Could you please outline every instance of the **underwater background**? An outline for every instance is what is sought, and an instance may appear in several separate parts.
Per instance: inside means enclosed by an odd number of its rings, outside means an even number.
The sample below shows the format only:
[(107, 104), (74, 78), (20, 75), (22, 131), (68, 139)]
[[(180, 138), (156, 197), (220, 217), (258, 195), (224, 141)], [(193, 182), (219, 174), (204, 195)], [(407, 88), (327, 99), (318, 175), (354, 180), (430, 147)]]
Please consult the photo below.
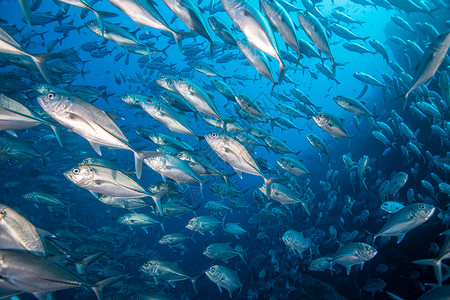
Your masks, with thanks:
[[(62, 264), (75, 273), (74, 262), (104, 250), (103, 255), (88, 266), (84, 281), (93, 283), (112, 276), (125, 275), (120, 282), (104, 289), (105, 299), (213, 299), (240, 299), (391, 299), (386, 290), (404, 299), (416, 299), (431, 289), (426, 283), (438, 283), (432, 267), (412, 263), (417, 260), (440, 257), (448, 242), (442, 233), (449, 228), (448, 152), (449, 148), (449, 59), (447, 55), (432, 79), (409, 96), (405, 110), (402, 101), (394, 99), (407, 91), (418, 69), (434, 39), (430, 26), (439, 35), (449, 31), (449, 4), (446, 0), (423, 1), (290, 1), (297, 8), (289, 12), (297, 36), (319, 52), (299, 23), (297, 12), (309, 11), (323, 26), (337, 67), (334, 78), (327, 78), (315, 65), (331, 66), (330, 60), (322, 53), (319, 57), (309, 57), (303, 52), (298, 64), (284, 61), (290, 66), (280, 81), (277, 59), (268, 59), (275, 83), (258, 73), (236, 46), (224, 43), (212, 29), (207, 19), (214, 15), (225, 22), (238, 39), (246, 38), (224, 10), (220, 1), (180, 1), (185, 6), (192, 4), (201, 8), (200, 15), (214, 43), (211, 57), (210, 42), (201, 35), (194, 34), (183, 37), (181, 53), (171, 33), (136, 24), (132, 19), (108, 1), (94, 1), (90, 6), (104, 16), (102, 21), (120, 25), (133, 34), (142, 46), (140, 53), (95, 34), (84, 23), (96, 19), (92, 11), (58, 1), (30, 1), (31, 25), (27, 24), (19, 1), (0, 1), (0, 26), (30, 54), (60, 53), (46, 62), (52, 85), (72, 90), (72, 94), (109, 113), (136, 150), (154, 151), (160, 146), (138, 135), (135, 130), (142, 127), (173, 136), (191, 146), (193, 154), (206, 156), (225, 176), (200, 176), (205, 180), (203, 194), (198, 182), (174, 184), (174, 195), (163, 195), (162, 202), (179, 204), (185, 211), (181, 216), (161, 216), (150, 197), (144, 198), (149, 205), (130, 211), (148, 215), (159, 223), (144, 230), (118, 222), (121, 216), (130, 213), (127, 209), (104, 204), (88, 191), (69, 181), (63, 174), (87, 158), (104, 158), (145, 188), (162, 181), (161, 175), (144, 164), (142, 178), (136, 179), (131, 151), (103, 148), (100, 157), (84, 138), (72, 130), (61, 130), (62, 148), (49, 125), (14, 131), (17, 139), (28, 142), (41, 156), (18, 161), (3, 153), (11, 150), (0, 147), (0, 202), (18, 212), (36, 227), (54, 234), (51, 238), (69, 258)], [(243, 173), (242, 178), (201, 138), (172, 131), (149, 115), (140, 107), (130, 106), (121, 99), (127, 92), (157, 98), (165, 90), (154, 81), (162, 76), (187, 77), (209, 94), (221, 116), (241, 127), (242, 132), (251, 133), (251, 129), (259, 127), (285, 142), (292, 151), (280, 152), (266, 144), (264, 137), (258, 139), (262, 146), (248, 145), (246, 149), (257, 162), (262, 175)], [(24, 67), (14, 62), (14, 53), (0, 52), (0, 93), (37, 112), (42, 110), (36, 98), (42, 94), (36, 84), (49, 84), (35, 67)], [(395, 237), (374, 238), (388, 219), (389, 212), (380, 208), (385, 201), (395, 201), (406, 206), (416, 203), (427, 203), (435, 208), (434, 214), (420, 226), (411, 230), (399, 244)], [(349, 275), (337, 261), (340, 247), (351, 242), (365, 243), (376, 248), (377, 254), (365, 262), (362, 270), (356, 262)], [(152, 259), (174, 262), (190, 277), (169, 284), (162, 278), (157, 281), (139, 268)], [(224, 81), (236, 94), (247, 94), (268, 118), (257, 118), (237, 113), (245, 110), (232, 99), (228, 99), (211, 84), (212, 80)], [(236, 270), (239, 280), (228, 294), (226, 286), (220, 292), (216, 284), (203, 274), (215, 264)], [(281, 182), (295, 197), (293, 203), (279, 203), (258, 190), (264, 183), (263, 178), (286, 178)], [(196, 136), (201, 137), (212, 132), (234, 136), (235, 132), (223, 131), (224, 126), (213, 127), (195, 110), (183, 114)], [(312, 117), (323, 110), (342, 122), (348, 137), (337, 138), (317, 126)], [(188, 32), (190, 28), (161, 1), (150, 1), (172, 29)], [(213, 234), (196, 232), (185, 227), (193, 217), (213, 215), (219, 223)], [(313, 113), (294, 116), (280, 110), (276, 105), (285, 104), (294, 107), (302, 101), (290, 92), (294, 88), (304, 92), (312, 104), (306, 104)], [(332, 101), (338, 95), (362, 100), (370, 115), (356, 116)], [(205, 248), (212, 243), (229, 243), (235, 254), (226, 262), (204, 256)], [(53, 292), (54, 299), (97, 299), (91, 289), (73, 288)], [(307, 171), (301, 177), (288, 172), (276, 163), (283, 155), (301, 161)], [(288, 229), (303, 233), (304, 251), (294, 251), (281, 238)], [(407, 173), (407, 179), (395, 193), (384, 195), (380, 186), (400, 172)], [(23, 196), (31, 192), (49, 193), (64, 204), (51, 206)], [(189, 239), (173, 247), (159, 243), (163, 235), (182, 232)], [(329, 154), (320, 153), (306, 138), (310, 133), (320, 137), (326, 145)], [(212, 184), (225, 182), (237, 192), (232, 195), (220, 195), (211, 189)], [(194, 60), (212, 65), (218, 73), (208, 75), (191, 67)], [(360, 39), (347, 39), (332, 30), (333, 24), (341, 24)], [(237, 236), (224, 232), (223, 225), (237, 222), (246, 232)], [(379, 41), (387, 50), (389, 63), (368, 42), (372, 39)], [(330, 265), (321, 270), (312, 270), (310, 262), (323, 256)], [(298, 56), (274, 30), (278, 49)], [(209, 201), (218, 201), (227, 207), (221, 212), (209, 211), (204, 205)], [(369, 51), (363, 54), (343, 48), (344, 43), (358, 43)], [(354, 72), (362, 72), (378, 80), (381, 86), (356, 78)], [(360, 22), (346, 23), (333, 17), (333, 12), (341, 12)], [(290, 120), (297, 128), (289, 128), (275, 121), (279, 116)], [(399, 16), (411, 27), (410, 32), (392, 20)], [(373, 131), (383, 132), (390, 143), (383, 143), (374, 136)], [(418, 109), (416, 102), (427, 102), (434, 110)], [(34, 299), (30, 293), (19, 293), (15, 299)], [(266, 18), (257, 1), (243, 2), (253, 6)], [(399, 123), (407, 124), (414, 137), (401, 130)], [(392, 62), (398, 63), (404, 73), (393, 71)], [(345, 154), (354, 162), (348, 167), (342, 160)], [(408, 11), (404, 3), (418, 7), (420, 11)], [(376, 122), (382, 122), (392, 130), (390, 135)], [(449, 284), (444, 265), (442, 285)], [(417, 145), (418, 153), (407, 147), (408, 142)], [(189, 279), (195, 276), (197, 294)], [(1, 131), (0, 136), (11, 137), (12, 132)], [(359, 160), (368, 156), (367, 167)]]

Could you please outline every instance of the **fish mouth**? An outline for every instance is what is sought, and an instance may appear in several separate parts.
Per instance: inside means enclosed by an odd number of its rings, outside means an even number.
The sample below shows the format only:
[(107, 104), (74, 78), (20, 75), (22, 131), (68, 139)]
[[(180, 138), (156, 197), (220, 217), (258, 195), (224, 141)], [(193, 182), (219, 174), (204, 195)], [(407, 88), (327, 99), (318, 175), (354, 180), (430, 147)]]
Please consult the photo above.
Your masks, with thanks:
[(73, 176), (71, 174), (70, 170), (63, 173), (63, 174), (68, 180), (73, 182), (74, 180)]

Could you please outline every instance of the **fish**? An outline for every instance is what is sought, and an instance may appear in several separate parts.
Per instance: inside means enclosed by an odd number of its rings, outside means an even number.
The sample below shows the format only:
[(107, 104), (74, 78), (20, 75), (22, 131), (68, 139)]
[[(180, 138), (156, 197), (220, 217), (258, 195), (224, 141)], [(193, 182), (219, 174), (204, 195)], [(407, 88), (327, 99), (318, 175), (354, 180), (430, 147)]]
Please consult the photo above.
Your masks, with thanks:
[(265, 77), (271, 81), (274, 88), (274, 86), (279, 83), (276, 82), (273, 76), (269, 60), (266, 53), (253, 46), (247, 42), (248, 41), (243, 39), (241, 40), (237, 40), (236, 42), (240, 50), (251, 64), (255, 67), (259, 74)]
[(328, 147), (324, 140), (314, 134), (310, 134), (306, 136), (306, 138), (311, 145), (315, 148), (321, 153), (323, 153), (327, 155), (329, 155), (329, 152)]
[(389, 219), (385, 223), (382, 228), (378, 233), (374, 235), (373, 242), (374, 244), (377, 237), (382, 236), (397, 236), (397, 244), (401, 242), (406, 234), (413, 229), (419, 226), (428, 220), (434, 213), (436, 209), (435, 207), (429, 204), (423, 203), (415, 203), (406, 206), (395, 213), (393, 213)]
[(191, 282), (196, 293), (198, 293), (197, 290), (196, 283), (199, 278), (198, 276), (194, 277), (188, 276), (175, 262), (160, 260), (154, 259), (156, 260), (150, 260), (143, 264), (139, 269), (140, 271), (149, 276), (154, 277), (155, 281), (159, 280), (163, 280), (168, 282), (172, 287), (175, 287), (173, 282), (189, 279)]
[(216, 265), (212, 266), (205, 272), (206, 276), (218, 286), (220, 293), (224, 287), (228, 291), (231, 299), (232, 297), (232, 292), (237, 289), (241, 290), (243, 286), (238, 276), (237, 272), (229, 268), (223, 266)]
[(161, 226), (163, 231), (164, 231), (164, 227), (163, 222), (159, 222), (155, 220), (149, 216), (145, 214), (139, 213), (129, 213), (118, 218), (118, 223), (132, 227), (138, 227), (142, 229), (147, 233), (148, 233), (148, 227), (158, 224)]
[(403, 109), (406, 107), (407, 101), (410, 93), (432, 78), (439, 67), (443, 61), (447, 53), (450, 46), (450, 32), (447, 32), (440, 35), (434, 40), (430, 43), (417, 66), (415, 75), (412, 83), (405, 94), (393, 99), (403, 99)]
[(443, 232), (439, 235), (445, 235), (446, 237), (444, 242), (443, 245), (440, 250), (437, 258), (433, 259), (426, 259), (416, 260), (412, 262), (415, 264), (424, 265), (428, 266), (432, 266), (439, 286), (442, 286), (443, 279), (442, 272), (442, 260), (448, 259), (450, 255), (450, 231), (448, 230), (447, 230)]
[(103, 288), (122, 280), (123, 276), (119, 275), (114, 277), (108, 278), (94, 284), (86, 282), (78, 276), (62, 266), (53, 262), (46, 257), (36, 256), (32, 254), (15, 250), (0, 250), (0, 255), (2, 258), (2, 268), (7, 275), (3, 279), (18, 292), (25, 292), (37, 294), (79, 287), (87, 287), (92, 288), (99, 300), (103, 298)]
[(330, 261), (331, 267), (335, 264), (339, 264), (345, 267), (348, 275), (350, 274), (351, 267), (354, 265), (360, 265), (361, 270), (362, 270), (364, 263), (372, 259), (376, 256), (377, 250), (371, 246), (367, 244), (360, 242), (352, 242), (342, 246), (332, 257)]
[[(202, 236), (205, 232), (209, 232), (212, 235), (214, 235), (213, 231), (221, 224), (223, 224), (224, 220), (220, 221), (215, 218), (216, 217), (210, 216), (198, 216), (200, 217), (195, 217), (191, 219), (185, 227), (193, 231), (199, 232)], [(226, 215), (224, 218), (225, 219)]]
[(309, 239), (305, 238), (303, 232), (299, 232), (294, 230), (289, 230), (282, 234), (282, 240), (286, 246), (290, 247), (293, 251), (299, 253), (301, 259), (302, 257), (302, 253), (307, 250), (309, 249), (310, 251), (311, 257), (312, 255), (312, 247), (315, 247)]
[(59, 123), (74, 132), (86, 139), (97, 153), (101, 156), (101, 146), (131, 150), (134, 154), (136, 174), (138, 179), (141, 177), (144, 154), (132, 147), (129, 141), (120, 129), (108, 115), (101, 109), (80, 98), (73, 96), (60, 95), (52, 93), (40, 96), (37, 99), (42, 108), (54, 119)]
[(300, 59), (301, 54), (297, 36), (295, 28), (293, 23), (287, 11), (278, 1), (268, 0), (260, 0), (260, 6), (267, 17), (271, 25), (278, 31), (280, 35), (286, 43), (289, 46), (296, 51), (297, 55), (297, 59)]
[(314, 121), (320, 128), (334, 137), (341, 138), (346, 138), (350, 139), (350, 137), (347, 132), (343, 124), (343, 119), (341, 120), (339, 119), (335, 116), (329, 113), (325, 112), (319, 112), (319, 113), (312, 117)]
[(211, 27), (218, 37), (223, 40), (226, 44), (237, 46), (237, 38), (235, 32), (231, 29), (227, 23), (226, 23), (220, 18), (216, 16), (210, 16), (209, 18), (208, 16), (208, 21)]
[(173, 245), (177, 245), (183, 243), (189, 239), (191, 239), (194, 241), (192, 238), (187, 236), (182, 233), (174, 233), (170, 234), (167, 234), (161, 237), (160, 241), (159, 239), (159, 244), (173, 246)]
[(305, 176), (307, 175), (311, 175), (310, 173), (301, 161), (285, 156), (283, 156), (283, 157), (277, 160), (278, 165), (286, 171), (291, 173), (299, 177)]
[(18, 55), (30, 58), (34, 63), (45, 80), (49, 83), (51, 83), (51, 77), (50, 72), (46, 66), (45, 61), (49, 58), (49, 54), (33, 55), (23, 49), (21, 45), (9, 34), (4, 29), (0, 27), (0, 53), (5, 53)]
[(346, 110), (358, 116), (363, 116), (374, 117), (373, 115), (365, 106), (366, 103), (359, 100), (344, 96), (337, 96), (332, 99), (337, 103), (335, 104), (337, 104)]
[(213, 51), (214, 43), (211, 37), (207, 28), (206, 23), (201, 10), (200, 7), (190, 0), (176, 1), (178, 0), (162, 0), (172, 12), (187, 25), (189, 29), (197, 33), (207, 39), (210, 44), (210, 56), (213, 57)]
[(2, 248), (23, 250), (35, 256), (39, 256), (44, 257), (48, 255), (44, 242), (39, 234), (38, 229), (23, 216), (13, 209), (3, 204), (0, 204), (0, 241), (2, 241)]
[(172, 34), (180, 51), (182, 50), (181, 39), (185, 36), (184, 32), (178, 31), (171, 29), (160, 13), (155, 7), (152, 2), (147, 1), (131, 0), (107, 0), (127, 15), (137, 24), (141, 26), (146, 26), (160, 30), (166, 31)]
[(196, 135), (183, 115), (173, 110), (171, 106), (164, 103), (153, 97), (149, 97), (144, 100), (140, 100), (140, 104), (143, 109), (153, 118), (157, 121), (165, 126), (170, 130), (176, 132), (184, 134), (191, 135), (198, 139), (200, 138)]
[(256, 7), (254, 4), (241, 0), (221, 0), (222, 5), (229, 16), (239, 29), (243, 32), (250, 44), (277, 60), (279, 64), (278, 82), (281, 82), (285, 73), (287, 68), (280, 56), (278, 48), (274, 34), (270, 26), (269, 22)]
[[(184, 183), (199, 182), (201, 194), (203, 198), (204, 185), (209, 181), (203, 179), (196, 173), (195, 173), (187, 162), (178, 158), (179, 157), (161, 153), (156, 154), (158, 155), (152, 155), (144, 159), (144, 163), (156, 172), (160, 174), (163, 178), (167, 177), (173, 180), (179, 184)], [(160, 208), (160, 212), (162, 211)]]
[(223, 121), (223, 118), (219, 114), (218, 110), (215, 104), (211, 99), (208, 93), (207, 93), (199, 86), (191, 80), (186, 78), (179, 77), (172, 82), (172, 83), (175, 90), (188, 102), (199, 111), (210, 116), (218, 118)]
[(228, 260), (238, 255), (239, 255), (244, 263), (246, 263), (245, 255), (245, 251), (239, 251), (238, 252), (239, 248), (233, 249), (230, 245), (230, 243), (214, 243), (209, 245), (208, 245), (203, 252), (204, 253), (202, 254), (211, 259), (215, 259), (225, 261), (223, 262), (228, 263)]
[(319, 50), (327, 56), (331, 61), (332, 68), (332, 72), (335, 76), (337, 64), (335, 61), (331, 51), (327, 35), (324, 27), (314, 15), (309, 12), (305, 10), (305, 11), (297, 13), (297, 17), (300, 24), (306, 34), (309, 38)]

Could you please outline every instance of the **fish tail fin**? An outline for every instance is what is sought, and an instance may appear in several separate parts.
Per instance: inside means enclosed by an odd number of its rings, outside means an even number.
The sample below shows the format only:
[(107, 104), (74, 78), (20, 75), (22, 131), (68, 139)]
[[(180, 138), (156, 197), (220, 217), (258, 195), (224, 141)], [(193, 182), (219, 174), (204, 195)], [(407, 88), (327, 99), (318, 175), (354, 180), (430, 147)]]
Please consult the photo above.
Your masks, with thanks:
[(439, 285), (443, 284), (442, 283), (442, 268), (441, 259), (439, 258), (435, 259), (425, 259), (413, 261), (414, 264), (426, 265), (427, 266), (432, 266), (433, 268), (436, 279), (437, 280)]
[(213, 179), (208, 178), (208, 179), (200, 181), (199, 184), (200, 182), (200, 187), (201, 197), (204, 198), (204, 187), (207, 183), (211, 181)]
[(163, 233), (165, 233), (165, 229), (164, 225), (166, 220), (167, 220), (167, 218), (165, 219), (159, 223), (162, 229)]
[(180, 53), (182, 53), (182, 40), (187, 37), (191, 35), (191, 33), (190, 32), (180, 31), (173, 31), (172, 33), (174, 37), (177, 47)]
[(309, 207), (309, 203), (310, 203), (315, 199), (311, 197), (306, 200), (301, 202), (302, 205), (305, 210), (306, 213), (310, 216), (311, 216), (310, 208)]
[(48, 54), (42, 54), (38, 55), (30, 55), (31, 58), (35, 64), (46, 81), (50, 84), (51, 84), (50, 73), (45, 63), (45, 62), (48, 58)]
[(265, 186), (266, 186), (266, 191), (265, 196), (268, 198), (270, 198), (271, 191), (271, 187), (272, 183), (281, 182), (281, 181), (285, 181), (288, 179), (284, 177), (274, 178), (267, 178), (263, 177)]
[(123, 279), (124, 276), (120, 275), (118, 275), (101, 281), (95, 284), (92, 288), (96, 295), (98, 300), (102, 300), (104, 299), (103, 294), (103, 288), (107, 286), (111, 285)]
[(139, 180), (141, 178), (143, 166), (143, 160), (145, 157), (142, 153), (136, 152), (134, 153), (135, 165), (136, 176)]
[(94, 13), (97, 19), (98, 25), (100, 30), (101, 36), (102, 37), (104, 38), (104, 29), (103, 18), (100, 12), (98, 12), (92, 8), (90, 10)]
[(249, 249), (242, 249), (242, 250), (237, 252), (239, 252), (239, 255), (242, 260), (245, 264), (247, 264), (246, 257), (246, 251)]
[(288, 69), (281, 59), (279, 61), (279, 71), (278, 80), (278, 84), (281, 83), (285, 74)]
[(167, 50), (170, 46), (170, 44), (168, 45), (161, 50), (159, 51), (161, 52), (165, 55), (168, 56), (167, 51)]
[(199, 151), (201, 148), (201, 141), (205, 139), (203, 136), (196, 136), (198, 135), (195, 136), (198, 142)]
[(273, 81), (272, 83), (272, 87), (270, 92), (270, 96), (272, 96), (275, 86), (279, 85), (280, 81), (281, 83), (280, 78), (277, 82)]
[(29, 26), (32, 26), (31, 20), (31, 16), (30, 1), (28, 0), (19, 0), (20, 5), (25, 19), (26, 21)]
[(202, 275), (204, 274), (200, 274), (191, 278), (190, 279), (194, 289), (195, 293), (198, 295), (197, 285), (197, 281), (204, 276)]
[(362, 38), (363, 41), (367, 41), (368, 38), (369, 40), (370, 36), (369, 36)]
[(163, 195), (167, 193), (166, 191), (157, 194), (151, 197), (153, 200), (158, 210), (162, 217), (163, 216), (164, 216), (163, 210), (162, 208), (161, 199), (163, 196)]
[(86, 275), (86, 267), (94, 261), (98, 259), (99, 257), (103, 256), (106, 252), (107, 251), (102, 251), (85, 258), (79, 262), (78, 262), (75, 264), (77, 271), (78, 274), (82, 275)]
[(46, 159), (48, 159), (48, 156), (54, 152), (56, 150), (51, 150), (47, 151), (45, 154), (41, 155), (43, 156), (41, 157), (43, 166), (46, 166)]
[(407, 105), (408, 101), (409, 92), (407, 92), (407, 93), (396, 97), (392, 99), (391, 100), (391, 101), (402, 100), (403, 100), (402, 112), (403, 111), (404, 111)]
[(366, 190), (367, 192), (368, 190), (368, 188), (366, 184), (365, 179), (363, 179), (361, 180)]

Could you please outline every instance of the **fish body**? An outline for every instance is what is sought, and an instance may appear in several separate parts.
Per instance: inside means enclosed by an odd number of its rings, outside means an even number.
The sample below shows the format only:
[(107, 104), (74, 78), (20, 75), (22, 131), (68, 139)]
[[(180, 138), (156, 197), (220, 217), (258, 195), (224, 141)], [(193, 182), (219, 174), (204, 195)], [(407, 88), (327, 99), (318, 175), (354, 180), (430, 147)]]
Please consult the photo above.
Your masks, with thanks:
[(196, 287), (196, 282), (197, 278), (191, 277), (186, 274), (175, 262), (166, 261), (162, 260), (148, 260), (145, 264), (141, 266), (139, 270), (148, 276), (153, 277), (157, 280), (163, 280), (172, 283), (178, 281), (189, 279), (192, 283), (195, 291), (197, 292)]
[(197, 137), (193, 131), (190, 127), (189, 123), (185, 120), (184, 116), (174, 110), (168, 105), (160, 101), (155, 98), (148, 97), (143, 102), (141, 99), (140, 103), (141, 107), (153, 118), (168, 128), (169, 130), (180, 133), (190, 135)]
[(296, 159), (291, 158), (286, 156), (284, 156), (278, 160), (277, 161), (278, 165), (286, 171), (300, 177), (308, 175), (310, 175), (310, 173), (307, 169), (303, 164), (303, 163)]
[(328, 155), (329, 153), (329, 151), (327, 145), (323, 139), (318, 136), (314, 134), (309, 134), (306, 138), (310, 144), (320, 152)]
[(0, 250), (0, 257), (2, 257), (1, 269), (2, 271), (2, 278), (17, 290), (21, 292), (40, 293), (49, 292), (79, 287), (89, 287), (93, 289), (99, 300), (103, 299), (102, 294), (102, 288), (107, 285), (112, 284), (122, 279), (123, 276), (118, 276), (106, 279), (96, 284), (91, 284), (86, 282), (76, 275), (67, 269), (59, 265), (44, 257), (37, 256), (24, 252), (12, 250)]
[(373, 117), (372, 113), (365, 107), (363, 102), (359, 101), (359, 100), (344, 96), (337, 96), (332, 99), (337, 103), (337, 104), (346, 110), (349, 111), (358, 116), (366, 116)]
[(219, 157), (233, 167), (238, 175), (242, 177), (242, 172), (250, 174), (264, 177), (261, 170), (259, 166), (247, 149), (247, 148), (235, 139), (225, 134), (215, 133), (211, 133), (206, 135), (205, 134), (205, 139), (211, 148), (216, 152)]
[(237, 44), (240, 50), (251, 64), (254, 66), (258, 73), (270, 80), (275, 85), (275, 80), (273, 77), (269, 59), (268, 58), (266, 53), (251, 45), (247, 43), (243, 40), (237, 40)]
[(305, 238), (303, 232), (299, 232), (294, 230), (287, 230), (282, 236), (282, 240), (286, 246), (290, 247), (293, 250), (297, 252), (300, 256), (301, 259), (302, 257), (302, 253), (307, 250), (312, 248), (313, 247), (312, 243), (309, 239)]
[(378, 233), (374, 235), (374, 243), (376, 238), (380, 236), (397, 236), (397, 243), (400, 243), (406, 234), (411, 230), (417, 227), (425, 222), (432, 216), (436, 209), (434, 206), (428, 204), (422, 203), (415, 203), (407, 206), (401, 209), (392, 215), (385, 223), (382, 228)]
[(336, 252), (332, 257), (331, 262), (331, 267), (335, 264), (339, 264), (345, 267), (347, 271), (347, 275), (349, 275), (352, 265), (360, 265), (362, 270), (364, 263), (370, 260), (377, 254), (377, 250), (371, 246), (367, 244), (359, 242), (353, 242), (344, 245), (339, 249)]
[(284, 7), (277, 1), (267, 0), (260, 0), (260, 5), (262, 8), (269, 21), (276, 29), (285, 42), (293, 49), (296, 51), (298, 59), (301, 54), (299, 47), (298, 39), (296, 33), (294, 25), (288, 13)]
[(211, 259), (214, 259), (221, 260), (227, 263), (229, 259), (236, 256), (237, 255), (241, 256), (242, 259), (245, 263), (244, 255), (243, 257), (243, 252), (238, 251), (230, 247), (229, 243), (214, 243), (209, 245), (208, 245), (204, 251), (203, 250), (203, 255)]
[(211, 216), (200, 216), (198, 217), (192, 218), (185, 227), (193, 231), (196, 231), (202, 233), (200, 234), (204, 234), (206, 232), (210, 232), (213, 236), (213, 232), (220, 224), (224, 223)]
[(136, 173), (139, 179), (142, 172), (142, 163), (143, 155), (133, 148), (128, 140), (120, 129), (106, 113), (106, 112), (84, 100), (74, 96), (58, 95), (50, 92), (49, 94), (40, 96), (37, 99), (42, 108), (54, 119), (59, 123), (74, 132), (86, 139), (91, 145), (97, 153), (101, 155), (100, 146), (130, 150), (134, 153)]
[(413, 82), (404, 96), (404, 108), (406, 105), (409, 94), (420, 86), (425, 83), (432, 78), (444, 59), (450, 46), (450, 32), (447, 32), (438, 36), (435, 40), (432, 41), (425, 51), (424, 55), (423, 55), (417, 68), (417, 72), (414, 76), (414, 80)]
[(236, 36), (234, 32), (223, 20), (215, 16), (211, 16), (207, 19), (211, 27), (218, 37), (222, 39), (225, 43), (232, 45), (237, 46), (236, 40), (237, 40)]
[(299, 22), (306, 34), (318, 49), (328, 57), (331, 61), (333, 68), (333, 74), (335, 69), (335, 62), (332, 54), (330, 48), (327, 34), (324, 27), (314, 15), (307, 11), (303, 11), (302, 13), (297, 13), (297, 15)]
[(28, 143), (17, 138), (12, 137), (8, 136), (0, 136), (0, 157), (7, 159), (10, 159), (20, 161), (26, 160), (34, 158), (39, 158), (44, 159), (44, 157), (36, 151), (32, 145)]
[(276, 40), (269, 22), (257, 8), (254, 4), (244, 0), (221, 0), (223, 6), (230, 17), (237, 26), (244, 34), (249, 42), (251, 44), (268, 55), (276, 59), (279, 64), (279, 69), (278, 80), (280, 83), (287, 69), (280, 56)]
[(312, 117), (314, 121), (320, 128), (334, 137), (341, 138), (350, 138), (341, 120), (335, 116), (329, 113), (323, 112), (319, 112), (319, 113)]
[(64, 176), (73, 183), (91, 192), (94, 196), (98, 197), (98, 194), (107, 195), (118, 198), (139, 198), (152, 196), (152, 194), (129, 176), (118, 170), (112, 169), (106, 167), (93, 165), (79, 165), (65, 172), (64, 171)]
[(219, 114), (217, 108), (215, 104), (211, 99), (209, 95), (199, 86), (195, 83), (188, 79), (179, 77), (175, 80), (172, 83), (177, 92), (187, 101), (200, 112), (216, 118), (222, 119)]
[[(14, 249), (23, 250), (31, 254), (38, 256), (47, 256), (47, 252), (44, 244), (35, 226), (28, 221), (27, 219), (11, 208), (0, 203), (0, 240), (3, 247), (8, 247), (8, 249)], [(9, 241), (7, 242), (3, 241), (5, 237)]]
[(216, 265), (212, 266), (205, 272), (207, 277), (217, 285), (221, 292), (223, 288), (229, 291), (230, 298), (232, 298), (232, 292), (237, 289), (241, 289), (243, 286), (238, 276), (237, 272), (229, 268), (223, 266)]

